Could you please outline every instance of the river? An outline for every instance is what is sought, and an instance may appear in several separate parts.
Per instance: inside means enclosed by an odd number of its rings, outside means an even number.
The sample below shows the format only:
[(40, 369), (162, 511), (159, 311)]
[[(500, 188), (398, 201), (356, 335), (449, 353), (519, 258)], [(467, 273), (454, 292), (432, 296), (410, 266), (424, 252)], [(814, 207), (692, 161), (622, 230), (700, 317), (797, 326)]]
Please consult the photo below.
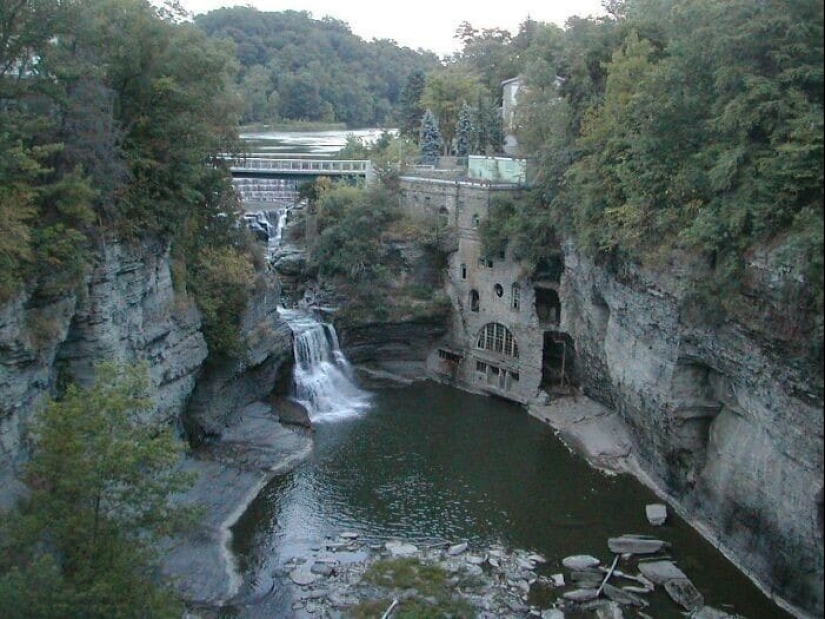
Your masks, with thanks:
[[(368, 129), (316, 131), (253, 131), (241, 133), (240, 137), (246, 143), (248, 150), (260, 154), (283, 158), (306, 157), (320, 158), (327, 157), (334, 157), (345, 145), (349, 135), (370, 144), (376, 141), (385, 130), (377, 128), (366, 128)], [(391, 133), (397, 133), (396, 129), (386, 129)]]
[[(560, 560), (568, 555), (587, 553), (610, 563), (606, 539), (626, 533), (650, 534), (672, 544), (671, 554), (705, 597), (706, 603), (751, 619), (787, 617), (712, 546), (673, 514), (662, 528), (648, 524), (644, 505), (659, 500), (632, 477), (600, 474), (566, 448), (547, 425), (529, 416), (520, 406), (500, 400), (471, 395), (428, 381), (408, 387), (374, 391), (368, 409), (316, 422), (315, 443), (312, 457), (294, 471), (274, 479), (251, 505), (232, 531), (248, 596), (272, 589), (272, 575), (294, 558), (311, 555), (326, 540), (346, 531), (358, 532), (364, 542), (377, 544), (394, 537), (423, 545), (437, 540), (466, 541), (479, 550), (495, 544), (539, 553), (551, 559), (543, 573), (561, 572)], [(651, 595), (647, 614), (658, 619), (683, 616), (678, 607), (661, 591)]]

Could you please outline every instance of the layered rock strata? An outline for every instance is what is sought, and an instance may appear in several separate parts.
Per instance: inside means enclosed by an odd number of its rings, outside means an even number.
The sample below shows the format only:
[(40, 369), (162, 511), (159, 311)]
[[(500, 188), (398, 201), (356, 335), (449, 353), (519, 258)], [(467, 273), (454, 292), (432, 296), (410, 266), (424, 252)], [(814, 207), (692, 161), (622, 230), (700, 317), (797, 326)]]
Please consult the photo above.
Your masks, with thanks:
[(695, 302), (677, 265), (655, 272), (638, 272), (618, 277), (582, 258), (571, 245), (566, 247), (561, 294), (564, 311), (562, 329), (573, 337), (584, 392), (616, 410), (633, 431), (637, 455), (654, 482), (669, 493), (687, 516), (720, 542), (722, 549), (769, 591), (785, 599), (802, 614), (823, 614), (823, 526), (822, 519), (823, 449), (822, 330), (802, 278), (789, 287), (775, 257), (768, 252), (752, 256), (746, 273), (745, 294), (733, 301), (738, 310), (724, 318), (707, 314), (707, 305)]

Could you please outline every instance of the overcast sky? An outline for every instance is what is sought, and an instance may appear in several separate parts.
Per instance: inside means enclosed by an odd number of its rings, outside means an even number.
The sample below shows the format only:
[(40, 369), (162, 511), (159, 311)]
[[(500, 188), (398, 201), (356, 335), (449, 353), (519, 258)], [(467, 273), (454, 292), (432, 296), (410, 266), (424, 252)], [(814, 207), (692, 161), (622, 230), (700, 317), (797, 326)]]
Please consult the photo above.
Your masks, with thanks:
[(529, 15), (533, 20), (554, 23), (563, 26), (566, 19), (573, 15), (583, 16), (602, 14), (601, 0), (371, 0), (250, 0), (246, 1), (220, 0), (182, 0), (183, 7), (196, 14), (206, 12), (222, 6), (251, 5), (263, 11), (299, 10), (309, 12), (316, 20), (328, 15), (347, 22), (354, 33), (368, 41), (377, 38), (393, 39), (402, 46), (428, 49), (442, 56), (458, 51), (460, 47), (454, 36), (459, 25), (466, 20), (478, 29), (499, 27), (517, 33), (519, 24)]

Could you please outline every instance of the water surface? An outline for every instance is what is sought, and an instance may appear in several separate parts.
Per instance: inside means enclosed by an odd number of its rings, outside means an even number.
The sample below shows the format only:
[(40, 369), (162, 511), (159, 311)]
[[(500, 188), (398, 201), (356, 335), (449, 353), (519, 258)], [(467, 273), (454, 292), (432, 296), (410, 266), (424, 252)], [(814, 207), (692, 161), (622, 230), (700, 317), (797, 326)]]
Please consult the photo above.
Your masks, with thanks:
[[(645, 504), (659, 500), (632, 477), (606, 475), (591, 469), (583, 459), (570, 453), (548, 426), (526, 414), (522, 407), (508, 402), (472, 395), (426, 381), (409, 387), (374, 392), (369, 410), (332, 421), (316, 420), (315, 449), (311, 458), (295, 470), (272, 481), (234, 528), (234, 546), (249, 590), (261, 592), (272, 586), (271, 574), (291, 558), (309, 554), (327, 538), (345, 531), (358, 531), (365, 541), (379, 543), (395, 537), (421, 544), (443, 540), (466, 541), (479, 551), (492, 544), (538, 552), (551, 559), (543, 574), (561, 572), (560, 559), (572, 554), (592, 554), (608, 564), (612, 559), (606, 538), (628, 533), (651, 534), (672, 543), (672, 555), (704, 595), (707, 604), (754, 619), (787, 616), (690, 527), (672, 514), (665, 527), (652, 527), (645, 518)], [(684, 616), (662, 591), (650, 596), (649, 615), (656, 618)]]

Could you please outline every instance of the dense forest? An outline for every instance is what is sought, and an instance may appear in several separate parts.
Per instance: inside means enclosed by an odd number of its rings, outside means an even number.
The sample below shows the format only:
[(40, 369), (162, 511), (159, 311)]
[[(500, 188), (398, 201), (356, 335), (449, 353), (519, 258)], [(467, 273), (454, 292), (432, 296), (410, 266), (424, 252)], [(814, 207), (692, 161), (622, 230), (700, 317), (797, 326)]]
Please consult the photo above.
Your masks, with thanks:
[(211, 37), (232, 40), (235, 44), (238, 63), (237, 87), (243, 101), (241, 121), (245, 123), (266, 123), (301, 120), (345, 123), (348, 127), (389, 126), (393, 124), (407, 76), (414, 71), (428, 71), (438, 66), (438, 57), (430, 52), (400, 47), (390, 39), (367, 42), (353, 34), (347, 24), (329, 17), (317, 20), (304, 11), (262, 12), (250, 7), (221, 8), (196, 17), (194, 22)]

